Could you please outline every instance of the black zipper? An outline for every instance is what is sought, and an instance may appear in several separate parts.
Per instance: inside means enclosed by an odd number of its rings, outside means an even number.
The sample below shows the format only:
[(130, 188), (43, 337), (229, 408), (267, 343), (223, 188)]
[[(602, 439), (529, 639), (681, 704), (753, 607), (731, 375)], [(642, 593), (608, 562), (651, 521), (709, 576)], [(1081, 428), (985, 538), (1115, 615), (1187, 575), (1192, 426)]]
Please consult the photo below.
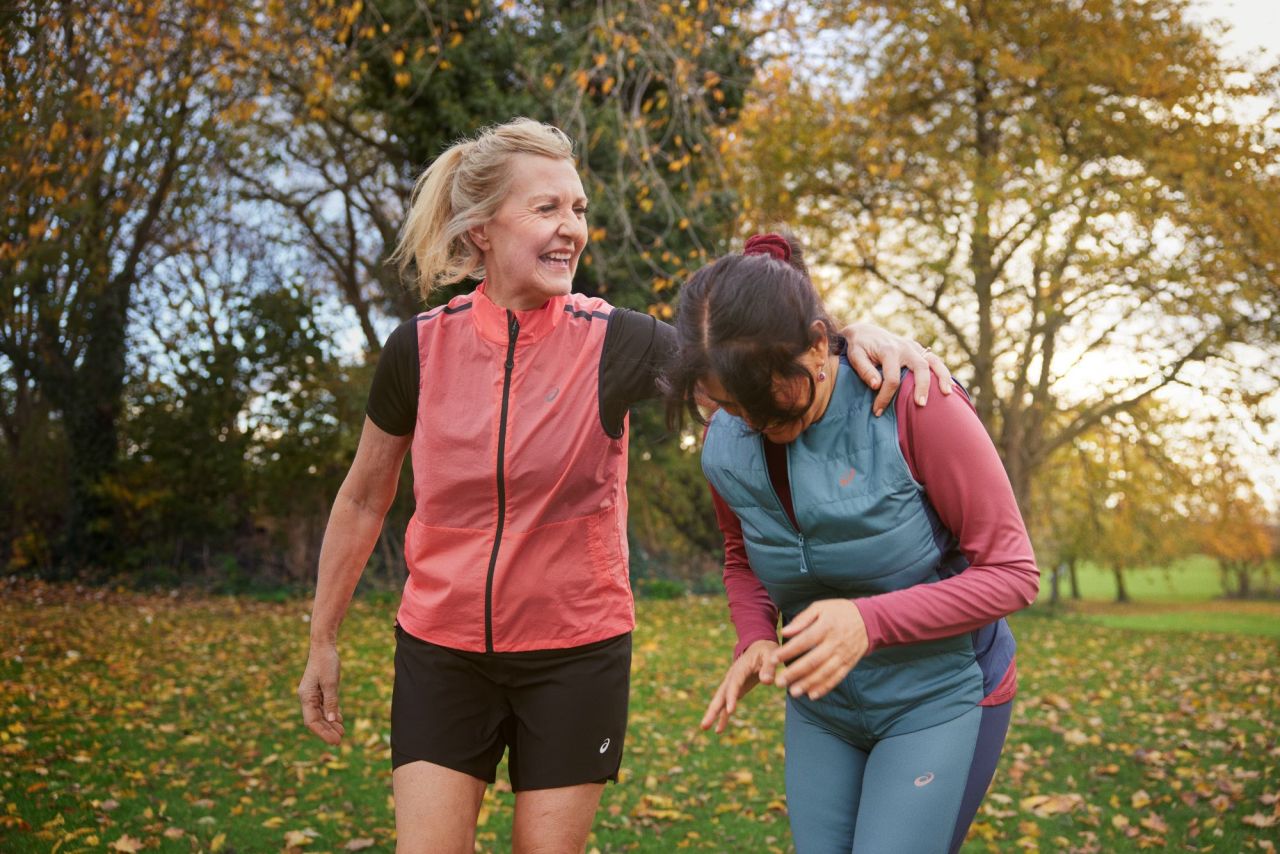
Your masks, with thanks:
[(510, 388), (514, 364), (514, 355), (519, 329), (519, 322), (513, 312), (508, 311), (508, 346), (504, 369), (504, 378), (497, 452), (497, 466), (496, 473), (498, 512), (494, 543), (488, 569), (485, 591), (485, 636), (487, 652), (494, 653), (493, 632), (492, 596), (495, 568), (505, 520), (505, 470), (504, 462)]

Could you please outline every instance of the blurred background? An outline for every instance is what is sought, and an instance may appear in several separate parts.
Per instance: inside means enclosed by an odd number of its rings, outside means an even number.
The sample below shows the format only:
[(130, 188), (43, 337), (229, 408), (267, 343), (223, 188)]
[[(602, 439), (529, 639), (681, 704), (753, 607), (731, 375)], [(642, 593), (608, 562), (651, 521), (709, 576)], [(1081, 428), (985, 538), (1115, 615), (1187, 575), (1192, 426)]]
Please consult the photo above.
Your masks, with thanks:
[[(454, 139), (520, 114), (555, 123), (575, 138), (591, 203), (591, 238), (576, 289), (669, 319), (682, 279), (753, 231), (786, 224), (806, 241), (815, 275), (837, 317), (871, 320), (935, 348), (970, 391), (1004, 461), (1033, 535), (1049, 599), (1079, 596), (1082, 583), (1121, 599), (1161, 568), (1195, 565), (1211, 596), (1275, 597), (1280, 499), (1280, 120), (1280, 12), (1265, 0), (1019, 0), (588, 2), (373, 0), (55, 0), (0, 9), (0, 196), (5, 234), (0, 252), (0, 561), (5, 575), (243, 591), (305, 591), (312, 583), (326, 513), (353, 454), (373, 366), (386, 334), (424, 306), (387, 263), (416, 175)], [(632, 412), (631, 537), (635, 583), (653, 595), (718, 591), (719, 540), (697, 459), (698, 436), (668, 433), (656, 406)], [(407, 473), (363, 584), (393, 590), (403, 581), (402, 540), (413, 502)]]

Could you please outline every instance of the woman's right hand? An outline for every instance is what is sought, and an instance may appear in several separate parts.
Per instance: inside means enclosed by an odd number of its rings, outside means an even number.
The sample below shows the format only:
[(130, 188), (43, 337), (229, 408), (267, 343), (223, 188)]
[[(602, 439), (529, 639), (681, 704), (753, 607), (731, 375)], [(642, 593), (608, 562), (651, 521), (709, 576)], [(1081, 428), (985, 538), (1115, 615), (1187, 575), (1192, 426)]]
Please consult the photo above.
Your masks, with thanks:
[(311, 731), (329, 745), (337, 746), (345, 732), (339, 707), (338, 690), (340, 675), (340, 664), (336, 644), (312, 644), (304, 673), (298, 689), (304, 722)]
[(773, 683), (776, 664), (769, 664), (773, 660), (770, 654), (780, 646), (776, 641), (760, 640), (751, 644), (732, 665), (715, 693), (700, 724), (703, 730), (709, 729), (714, 723), (716, 733), (723, 733), (730, 715), (735, 711), (738, 700), (759, 683)]

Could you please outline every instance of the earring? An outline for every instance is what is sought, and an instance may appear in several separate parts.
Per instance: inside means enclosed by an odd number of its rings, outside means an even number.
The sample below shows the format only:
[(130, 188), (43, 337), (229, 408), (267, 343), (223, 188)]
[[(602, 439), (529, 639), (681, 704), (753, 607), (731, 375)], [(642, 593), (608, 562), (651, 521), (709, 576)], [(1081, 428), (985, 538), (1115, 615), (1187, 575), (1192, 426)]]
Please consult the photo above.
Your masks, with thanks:
[(825, 370), (820, 370), (817, 379), (818, 382), (822, 382), (826, 380), (826, 375)]

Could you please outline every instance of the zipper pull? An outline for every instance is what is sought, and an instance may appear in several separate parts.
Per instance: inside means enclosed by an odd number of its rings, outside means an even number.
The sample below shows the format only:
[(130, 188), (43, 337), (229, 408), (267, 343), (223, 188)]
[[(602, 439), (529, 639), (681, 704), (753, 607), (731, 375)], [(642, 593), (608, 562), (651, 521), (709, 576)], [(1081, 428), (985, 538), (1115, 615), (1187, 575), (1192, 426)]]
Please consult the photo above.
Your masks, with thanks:
[(802, 574), (807, 573), (807, 566), (804, 548), (804, 537), (802, 533), (798, 535), (798, 543), (800, 551), (800, 571)]
[(506, 369), (511, 370), (514, 366), (514, 349), (520, 328), (518, 319), (513, 312), (508, 311), (509, 348), (505, 365)]

